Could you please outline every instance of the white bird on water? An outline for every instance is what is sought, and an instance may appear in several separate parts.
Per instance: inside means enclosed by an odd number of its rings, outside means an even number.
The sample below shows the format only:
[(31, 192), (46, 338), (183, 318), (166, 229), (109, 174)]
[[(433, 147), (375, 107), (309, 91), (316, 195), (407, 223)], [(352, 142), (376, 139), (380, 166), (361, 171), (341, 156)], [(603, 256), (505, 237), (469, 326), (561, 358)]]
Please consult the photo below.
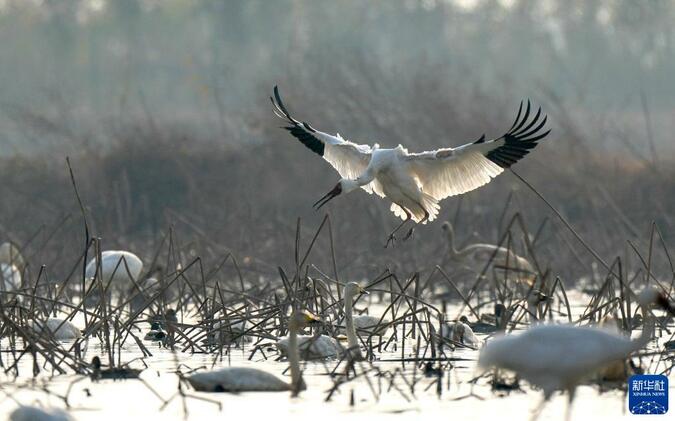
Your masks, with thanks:
[[(282, 102), (276, 85), (272, 101), (277, 115), (290, 123), (285, 129), (311, 150), (321, 156), (335, 168), (342, 178), (334, 188), (314, 204), (318, 209), (333, 198), (343, 193), (348, 193), (360, 187), (367, 191), (389, 199), (393, 213), (404, 220), (390, 235), (386, 245), (395, 240), (395, 233), (409, 221), (423, 224), (436, 218), (440, 208), (439, 201), (445, 198), (466, 193), (486, 184), (529, 153), (551, 130), (542, 132), (547, 116), (540, 120), (541, 108), (530, 121), (530, 101), (522, 118), (523, 102), (512, 126), (504, 135), (492, 140), (486, 140), (484, 135), (474, 142), (454, 148), (445, 148), (418, 153), (409, 153), (407, 149), (400, 145), (392, 149), (353, 143), (344, 139), (338, 134), (334, 136), (316, 130), (307, 123), (298, 121), (292, 117)], [(413, 234), (411, 229), (405, 238)]]
[[(138, 281), (143, 267), (143, 263), (139, 257), (129, 251), (110, 250), (101, 252), (101, 257), (100, 266), (101, 276), (104, 286), (109, 282), (113, 285), (124, 285), (132, 283), (130, 277), (134, 280)], [(96, 275), (97, 265), (97, 258), (93, 258), (88, 263), (86, 267), (85, 274), (86, 278), (91, 279)]]
[(344, 288), (345, 316), (346, 332), (348, 343), (348, 351), (354, 360), (363, 360), (357, 335), (356, 330), (355, 322), (353, 314), (353, 304), (354, 298), (363, 293), (368, 294), (365, 290), (355, 282), (349, 282)]
[(31, 321), (30, 324), (32, 328), (36, 333), (40, 334), (44, 333), (51, 336), (57, 340), (71, 340), (81, 338), (83, 333), (70, 321), (58, 318), (47, 318), (45, 321), (39, 320)]
[(541, 388), (544, 393), (543, 400), (533, 414), (533, 420), (537, 417), (554, 391), (559, 390), (569, 392), (569, 401), (567, 419), (570, 419), (571, 407), (577, 385), (582, 381), (616, 360), (625, 359), (632, 353), (645, 347), (653, 337), (655, 329), (655, 321), (650, 309), (653, 304), (657, 304), (668, 311), (671, 315), (675, 315), (675, 310), (663, 294), (654, 288), (648, 287), (641, 292), (638, 299), (645, 321), (640, 336), (633, 340), (620, 334), (593, 327), (582, 327), (570, 325), (555, 325), (541, 324), (531, 328), (520, 334), (498, 337), (487, 343), (480, 353), (478, 364), (484, 368), (495, 367), (513, 371), (532, 384)]
[(57, 408), (42, 408), (31, 406), (21, 405), (13, 411), (9, 416), (9, 421), (74, 421), (74, 418), (66, 412)]
[[(359, 286), (356, 282), (349, 282), (345, 287), (344, 291), (345, 309), (345, 332), (348, 337), (349, 348), (352, 348), (354, 344), (358, 343), (355, 336), (384, 336), (389, 328), (390, 324), (389, 320), (379, 317), (365, 314), (359, 315), (354, 315), (353, 303), (356, 296), (360, 294), (368, 294), (368, 291)], [(353, 332), (354, 341), (349, 341), (350, 332)]]
[[(318, 333), (313, 335), (297, 335), (297, 342), (299, 350), (299, 355), (302, 360), (313, 360), (329, 358), (337, 358), (342, 354), (343, 348), (336, 339), (327, 335)], [(291, 339), (292, 335), (289, 325), (289, 335), (282, 337), (276, 342), (276, 346), (282, 356), (286, 356), (290, 357), (290, 350), (293, 348)]]
[(228, 367), (212, 371), (193, 374), (186, 379), (196, 391), (213, 392), (224, 392), (287, 391), (292, 391), (293, 396), (297, 396), (298, 392), (307, 389), (300, 368), (300, 358), (298, 346), (298, 332), (309, 324), (319, 320), (307, 312), (295, 311), (289, 319), (289, 347), (288, 358), (290, 367), (291, 379), (289, 383), (268, 372), (254, 368), (242, 367)]
[(461, 320), (441, 325), (441, 336), (445, 338), (449, 339), (457, 344), (461, 344), (470, 348), (477, 349), (481, 343), (480, 339), (475, 334), (471, 327), (466, 323)]

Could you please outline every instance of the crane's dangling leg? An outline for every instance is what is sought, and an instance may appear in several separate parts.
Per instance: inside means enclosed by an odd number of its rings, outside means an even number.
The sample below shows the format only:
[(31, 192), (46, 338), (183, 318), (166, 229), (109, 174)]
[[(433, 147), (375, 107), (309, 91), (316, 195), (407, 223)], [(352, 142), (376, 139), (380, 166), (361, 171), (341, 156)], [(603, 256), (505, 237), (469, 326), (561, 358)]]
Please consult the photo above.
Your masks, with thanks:
[[(413, 233), (414, 235), (415, 226), (412, 226), (402, 240), (405, 241), (412, 237)], [(424, 211), (425, 215), (424, 218), (418, 223), (423, 223), (428, 220), (429, 216), (430, 216), (426, 209), (422, 207), (422, 208)]]
[(406, 219), (394, 229), (388, 237), (387, 241), (384, 247), (387, 248), (391, 242), (392, 246), (393, 246), (396, 239), (395, 234), (395, 233), (403, 227), (407, 222), (411, 220), (412, 216), (408, 210), (404, 207), (400, 205), (396, 204), (404, 211), (406, 215)]

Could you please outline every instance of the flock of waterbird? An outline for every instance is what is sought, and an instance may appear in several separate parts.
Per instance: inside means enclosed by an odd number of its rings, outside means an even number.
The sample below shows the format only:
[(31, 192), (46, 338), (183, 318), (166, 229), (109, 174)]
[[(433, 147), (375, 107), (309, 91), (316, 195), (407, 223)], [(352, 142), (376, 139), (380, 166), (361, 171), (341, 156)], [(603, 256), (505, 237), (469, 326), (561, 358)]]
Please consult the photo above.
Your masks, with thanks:
[[(79, 300), (68, 304), (67, 317), (56, 317), (66, 286), (50, 297), (38, 297), (23, 278), (26, 265), (18, 247), (10, 243), (0, 245), (0, 261), (3, 325), (1, 333), (14, 347), (20, 339), (49, 362), (57, 355), (77, 372), (91, 377), (93, 381), (138, 377), (140, 370), (117, 364), (114, 357), (130, 334), (143, 350), (142, 340), (189, 352), (226, 352), (233, 348), (250, 347), (252, 356), (272, 352), (287, 363), (290, 378), (257, 368), (232, 366), (179, 373), (182, 382), (198, 392), (290, 392), (294, 398), (309, 386), (303, 377), (303, 364), (314, 360), (347, 362), (346, 377), (360, 364), (378, 365), (377, 350), (399, 344), (411, 335), (422, 334), (428, 343), (422, 356), (419, 344), (405, 362), (423, 363), (426, 371), (442, 375), (444, 348), (465, 347), (475, 353), (480, 376), (493, 375), (493, 386), (502, 380), (502, 371), (512, 372), (543, 392), (543, 401), (532, 414), (536, 417), (555, 391), (568, 392), (570, 407), (577, 387), (596, 375), (625, 382), (631, 355), (649, 345), (655, 335), (655, 306), (675, 315), (664, 289), (646, 285), (636, 297), (642, 317), (642, 332), (634, 340), (625, 335), (615, 319), (602, 321), (614, 328), (539, 320), (553, 304), (540, 270), (526, 257), (517, 254), (511, 246), (477, 243), (458, 248), (452, 225), (447, 222), (441, 226), (448, 243), (447, 261), (456, 273), (470, 273), (490, 291), (486, 303), (494, 303), (494, 312), (480, 314), (469, 304), (472, 299), (479, 300), (479, 293), (466, 297), (455, 288), (471, 312), (448, 322), (445, 311), (438, 311), (417, 293), (412, 297), (401, 284), (388, 290), (372, 288), (390, 275), (365, 287), (356, 282), (343, 283), (329, 277), (312, 278), (299, 272), (290, 280), (280, 268), (282, 289), (248, 285), (236, 294), (221, 285), (190, 281), (187, 267), (177, 264), (174, 271), (152, 267), (144, 273), (144, 262), (132, 252), (117, 250), (102, 251), (84, 265)], [(539, 108), (532, 118), (530, 102), (521, 105), (511, 129), (494, 140), (481, 139), (459, 147), (411, 154), (402, 146), (390, 149), (354, 143), (319, 131), (291, 117), (275, 86), (272, 101), (276, 113), (287, 122), (290, 134), (330, 163), (342, 177), (336, 186), (315, 204), (318, 209), (336, 196), (360, 188), (390, 200), (393, 213), (404, 220), (388, 237), (385, 247), (395, 242), (397, 232), (409, 221), (423, 224), (437, 219), (442, 199), (480, 188), (531, 151), (550, 131), (543, 131), (546, 121)], [(13, 420), (70, 420), (73, 416), (61, 410), (21, 405), (9, 417)], [(79, 353), (81, 342), (97, 337), (103, 343), (102, 352), (87, 363)], [(380, 303), (387, 294), (391, 295), (390, 306), (375, 309), (356, 305), (365, 296), (379, 296)], [(501, 282), (518, 303), (508, 307), (492, 283)], [(86, 328), (80, 330), (72, 320), (80, 311), (85, 317)], [(63, 344), (78, 344), (75, 356), (61, 349)], [(394, 310), (406, 302), (411, 310), (400, 315)], [(133, 333), (141, 324), (148, 324), (140, 337)], [(522, 307), (528, 322), (516, 317)], [(428, 348), (435, 358), (425, 357)], [(413, 235), (412, 227), (403, 239)], [(627, 287), (621, 293), (634, 294)], [(191, 313), (193, 322), (184, 320)]]

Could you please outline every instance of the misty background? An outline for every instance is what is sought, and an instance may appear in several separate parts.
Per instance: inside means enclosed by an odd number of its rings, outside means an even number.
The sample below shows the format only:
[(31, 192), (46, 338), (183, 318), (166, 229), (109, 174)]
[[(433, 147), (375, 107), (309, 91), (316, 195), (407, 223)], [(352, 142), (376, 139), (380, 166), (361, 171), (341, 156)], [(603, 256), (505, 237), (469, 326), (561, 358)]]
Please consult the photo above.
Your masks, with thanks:
[[(529, 98), (548, 114), (552, 135), (513, 169), (536, 187), (608, 263), (619, 255), (634, 274), (641, 263), (630, 245), (645, 254), (653, 221), (669, 247), (675, 239), (675, 148), (671, 137), (675, 127), (675, 3), (668, 1), (599, 0), (595, 1), (475, 0), (335, 1), (283, 0), (273, 1), (101, 0), (0, 0), (0, 198), (0, 235), (21, 245), (36, 272), (43, 263), (53, 278), (65, 276), (84, 247), (82, 219), (65, 160), (69, 156), (94, 235), (102, 238), (104, 247), (129, 249), (148, 261), (161, 249), (168, 234), (181, 246), (178, 261), (201, 256), (212, 263), (231, 251), (249, 276), (275, 276), (277, 266), (292, 265), (297, 217), (302, 219), (302, 239), (307, 244), (325, 214), (312, 211), (311, 204), (338, 182), (337, 172), (281, 129), (268, 101), (276, 84), (292, 114), (323, 131), (340, 134), (358, 143), (403, 144), (413, 151), (460, 145), (485, 135), (496, 138), (511, 126), (521, 100)], [(442, 202), (441, 220), (453, 220), (461, 241), (498, 242), (514, 214), (522, 214), (528, 234), (537, 239), (536, 260), (571, 282), (592, 272), (592, 260), (549, 210), (527, 187), (507, 172), (486, 187)], [(335, 200), (328, 206), (341, 275), (357, 278), (373, 277), (387, 268), (408, 274), (448, 264), (439, 220), (419, 228), (412, 239), (393, 250), (382, 248), (389, 232), (397, 223), (386, 202), (361, 191)], [(331, 254), (327, 236), (322, 236), (311, 259), (319, 268), (330, 268)], [(655, 251), (653, 271), (673, 275), (666, 256)], [(512, 229), (513, 246), (525, 254), (522, 229)]]

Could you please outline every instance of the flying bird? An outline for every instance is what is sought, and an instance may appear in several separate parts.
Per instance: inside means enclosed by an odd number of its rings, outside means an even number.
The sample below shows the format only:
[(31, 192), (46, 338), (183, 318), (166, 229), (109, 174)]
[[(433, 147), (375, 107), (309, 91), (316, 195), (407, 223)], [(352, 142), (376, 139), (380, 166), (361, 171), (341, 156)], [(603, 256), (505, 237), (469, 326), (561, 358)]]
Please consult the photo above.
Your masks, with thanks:
[[(313, 205), (318, 209), (340, 194), (346, 194), (360, 187), (369, 192), (391, 200), (391, 209), (395, 215), (403, 219), (402, 223), (394, 229), (389, 236), (385, 247), (395, 240), (395, 234), (409, 221), (423, 224), (436, 218), (440, 208), (439, 202), (448, 197), (463, 194), (483, 186), (530, 152), (551, 130), (542, 132), (547, 120), (547, 115), (542, 118), (541, 108), (530, 118), (531, 105), (528, 99), (524, 115), (522, 101), (514, 124), (504, 135), (492, 140), (486, 140), (485, 135), (473, 142), (454, 148), (444, 148), (412, 154), (400, 144), (395, 148), (380, 148), (378, 144), (371, 145), (357, 144), (344, 139), (338, 134), (334, 136), (317, 130), (305, 122), (300, 122), (291, 116), (281, 99), (278, 89), (275, 85), (272, 100), (277, 116), (289, 123), (284, 128), (307, 147), (330, 163), (342, 177), (335, 187)], [(404, 239), (412, 234), (412, 227)]]

